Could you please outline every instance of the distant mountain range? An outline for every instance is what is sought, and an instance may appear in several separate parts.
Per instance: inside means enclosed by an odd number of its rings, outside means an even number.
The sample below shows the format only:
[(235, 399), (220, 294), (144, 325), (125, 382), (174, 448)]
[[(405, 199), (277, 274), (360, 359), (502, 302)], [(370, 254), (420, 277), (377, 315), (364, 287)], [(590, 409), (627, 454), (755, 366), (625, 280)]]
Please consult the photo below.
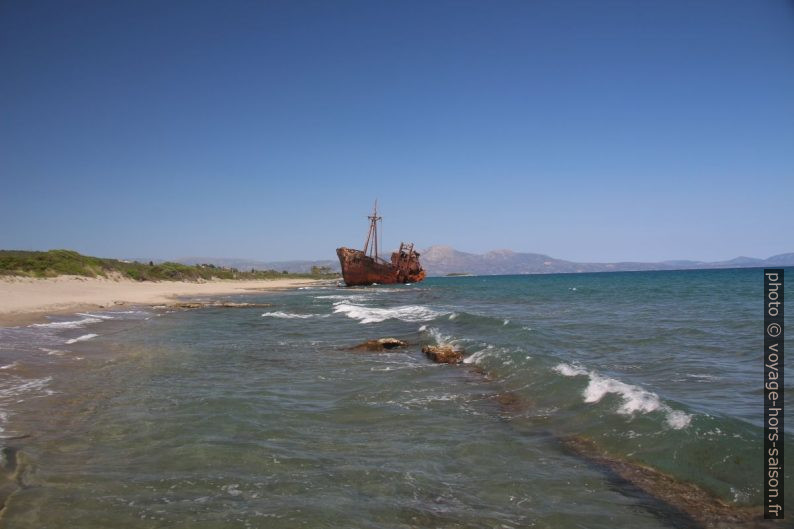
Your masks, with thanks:
[(497, 250), (482, 254), (465, 253), (448, 246), (432, 246), (423, 252), (420, 259), (428, 274), (438, 276), (461, 273), (477, 275), (560, 273), (659, 270), (731, 268), (744, 267), (757, 267), (794, 266), (794, 253), (781, 254), (765, 259), (738, 257), (728, 261), (708, 262), (684, 260), (656, 262), (581, 263), (557, 259), (546, 255), (533, 253), (520, 253), (509, 250)]
[[(675, 260), (654, 262), (582, 263), (557, 259), (544, 254), (515, 252), (511, 250), (496, 250), (483, 254), (461, 252), (449, 246), (433, 246), (421, 252), (421, 263), (430, 276), (444, 276), (450, 274), (492, 275), (511, 274), (571, 273), (594, 272), (659, 270), (732, 268), (755, 267), (783, 267), (794, 266), (794, 253), (779, 254), (766, 259), (739, 257), (727, 261), (709, 262), (686, 260)], [(213, 264), (217, 266), (233, 267), (242, 270), (285, 270), (292, 273), (305, 273), (310, 271), (313, 266), (325, 266), (334, 271), (340, 271), (338, 259), (278, 261), (261, 261), (246, 259), (199, 257), (186, 257), (173, 260), (185, 264)]]

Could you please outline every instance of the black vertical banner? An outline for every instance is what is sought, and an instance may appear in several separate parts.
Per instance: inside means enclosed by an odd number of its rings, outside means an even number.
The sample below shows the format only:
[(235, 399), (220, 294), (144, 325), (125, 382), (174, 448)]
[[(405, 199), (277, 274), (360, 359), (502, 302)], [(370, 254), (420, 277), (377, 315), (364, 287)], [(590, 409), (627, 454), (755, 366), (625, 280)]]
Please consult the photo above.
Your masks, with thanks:
[(784, 514), (784, 373), (783, 369), (784, 349), (784, 269), (764, 269), (764, 458), (765, 462), (764, 489), (764, 519), (784, 519)]

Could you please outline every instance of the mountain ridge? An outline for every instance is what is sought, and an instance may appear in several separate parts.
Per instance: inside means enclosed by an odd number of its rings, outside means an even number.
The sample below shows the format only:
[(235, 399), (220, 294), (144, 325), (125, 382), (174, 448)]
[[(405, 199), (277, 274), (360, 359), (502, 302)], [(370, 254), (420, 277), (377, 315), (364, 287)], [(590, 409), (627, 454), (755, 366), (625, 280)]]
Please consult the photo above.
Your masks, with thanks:
[(429, 276), (441, 276), (449, 274), (493, 275), (512, 274), (573, 273), (624, 271), (702, 269), (778, 266), (794, 266), (794, 253), (777, 254), (766, 259), (741, 256), (729, 260), (712, 262), (689, 260), (671, 260), (659, 262), (624, 261), (611, 263), (577, 262), (558, 259), (544, 254), (503, 250), (495, 250), (480, 254), (462, 252), (446, 245), (434, 245), (421, 252), (421, 261)]

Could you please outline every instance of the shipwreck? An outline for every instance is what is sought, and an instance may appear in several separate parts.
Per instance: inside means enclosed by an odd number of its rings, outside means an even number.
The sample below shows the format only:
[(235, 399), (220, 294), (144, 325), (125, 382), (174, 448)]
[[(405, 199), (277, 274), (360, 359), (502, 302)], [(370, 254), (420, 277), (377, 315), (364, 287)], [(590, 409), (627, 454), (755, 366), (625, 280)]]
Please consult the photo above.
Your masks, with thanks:
[(340, 263), (344, 281), (347, 286), (354, 286), (378, 284), (411, 283), (422, 281), (426, 274), (419, 261), (419, 253), (415, 251), (413, 243), (401, 243), (399, 249), (391, 254), (391, 260), (387, 261), (379, 256), (378, 222), (383, 219), (377, 214), (377, 200), (372, 213), (369, 217), (370, 224), (363, 250), (341, 247), (336, 250)]

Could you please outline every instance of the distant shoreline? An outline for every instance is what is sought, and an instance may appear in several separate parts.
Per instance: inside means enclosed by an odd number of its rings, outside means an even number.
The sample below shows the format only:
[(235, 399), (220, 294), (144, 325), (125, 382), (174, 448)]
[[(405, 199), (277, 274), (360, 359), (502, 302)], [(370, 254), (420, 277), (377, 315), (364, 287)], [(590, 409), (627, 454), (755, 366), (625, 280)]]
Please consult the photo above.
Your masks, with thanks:
[(93, 278), (78, 276), (60, 276), (55, 278), (38, 279), (15, 277), (0, 277), (0, 326), (22, 325), (42, 321), (50, 314), (64, 313), (137, 305), (172, 304), (185, 297), (202, 297), (279, 290), (326, 282), (328, 280), (287, 278), (250, 280), (217, 280), (198, 282), (170, 281), (136, 281), (127, 279)]

